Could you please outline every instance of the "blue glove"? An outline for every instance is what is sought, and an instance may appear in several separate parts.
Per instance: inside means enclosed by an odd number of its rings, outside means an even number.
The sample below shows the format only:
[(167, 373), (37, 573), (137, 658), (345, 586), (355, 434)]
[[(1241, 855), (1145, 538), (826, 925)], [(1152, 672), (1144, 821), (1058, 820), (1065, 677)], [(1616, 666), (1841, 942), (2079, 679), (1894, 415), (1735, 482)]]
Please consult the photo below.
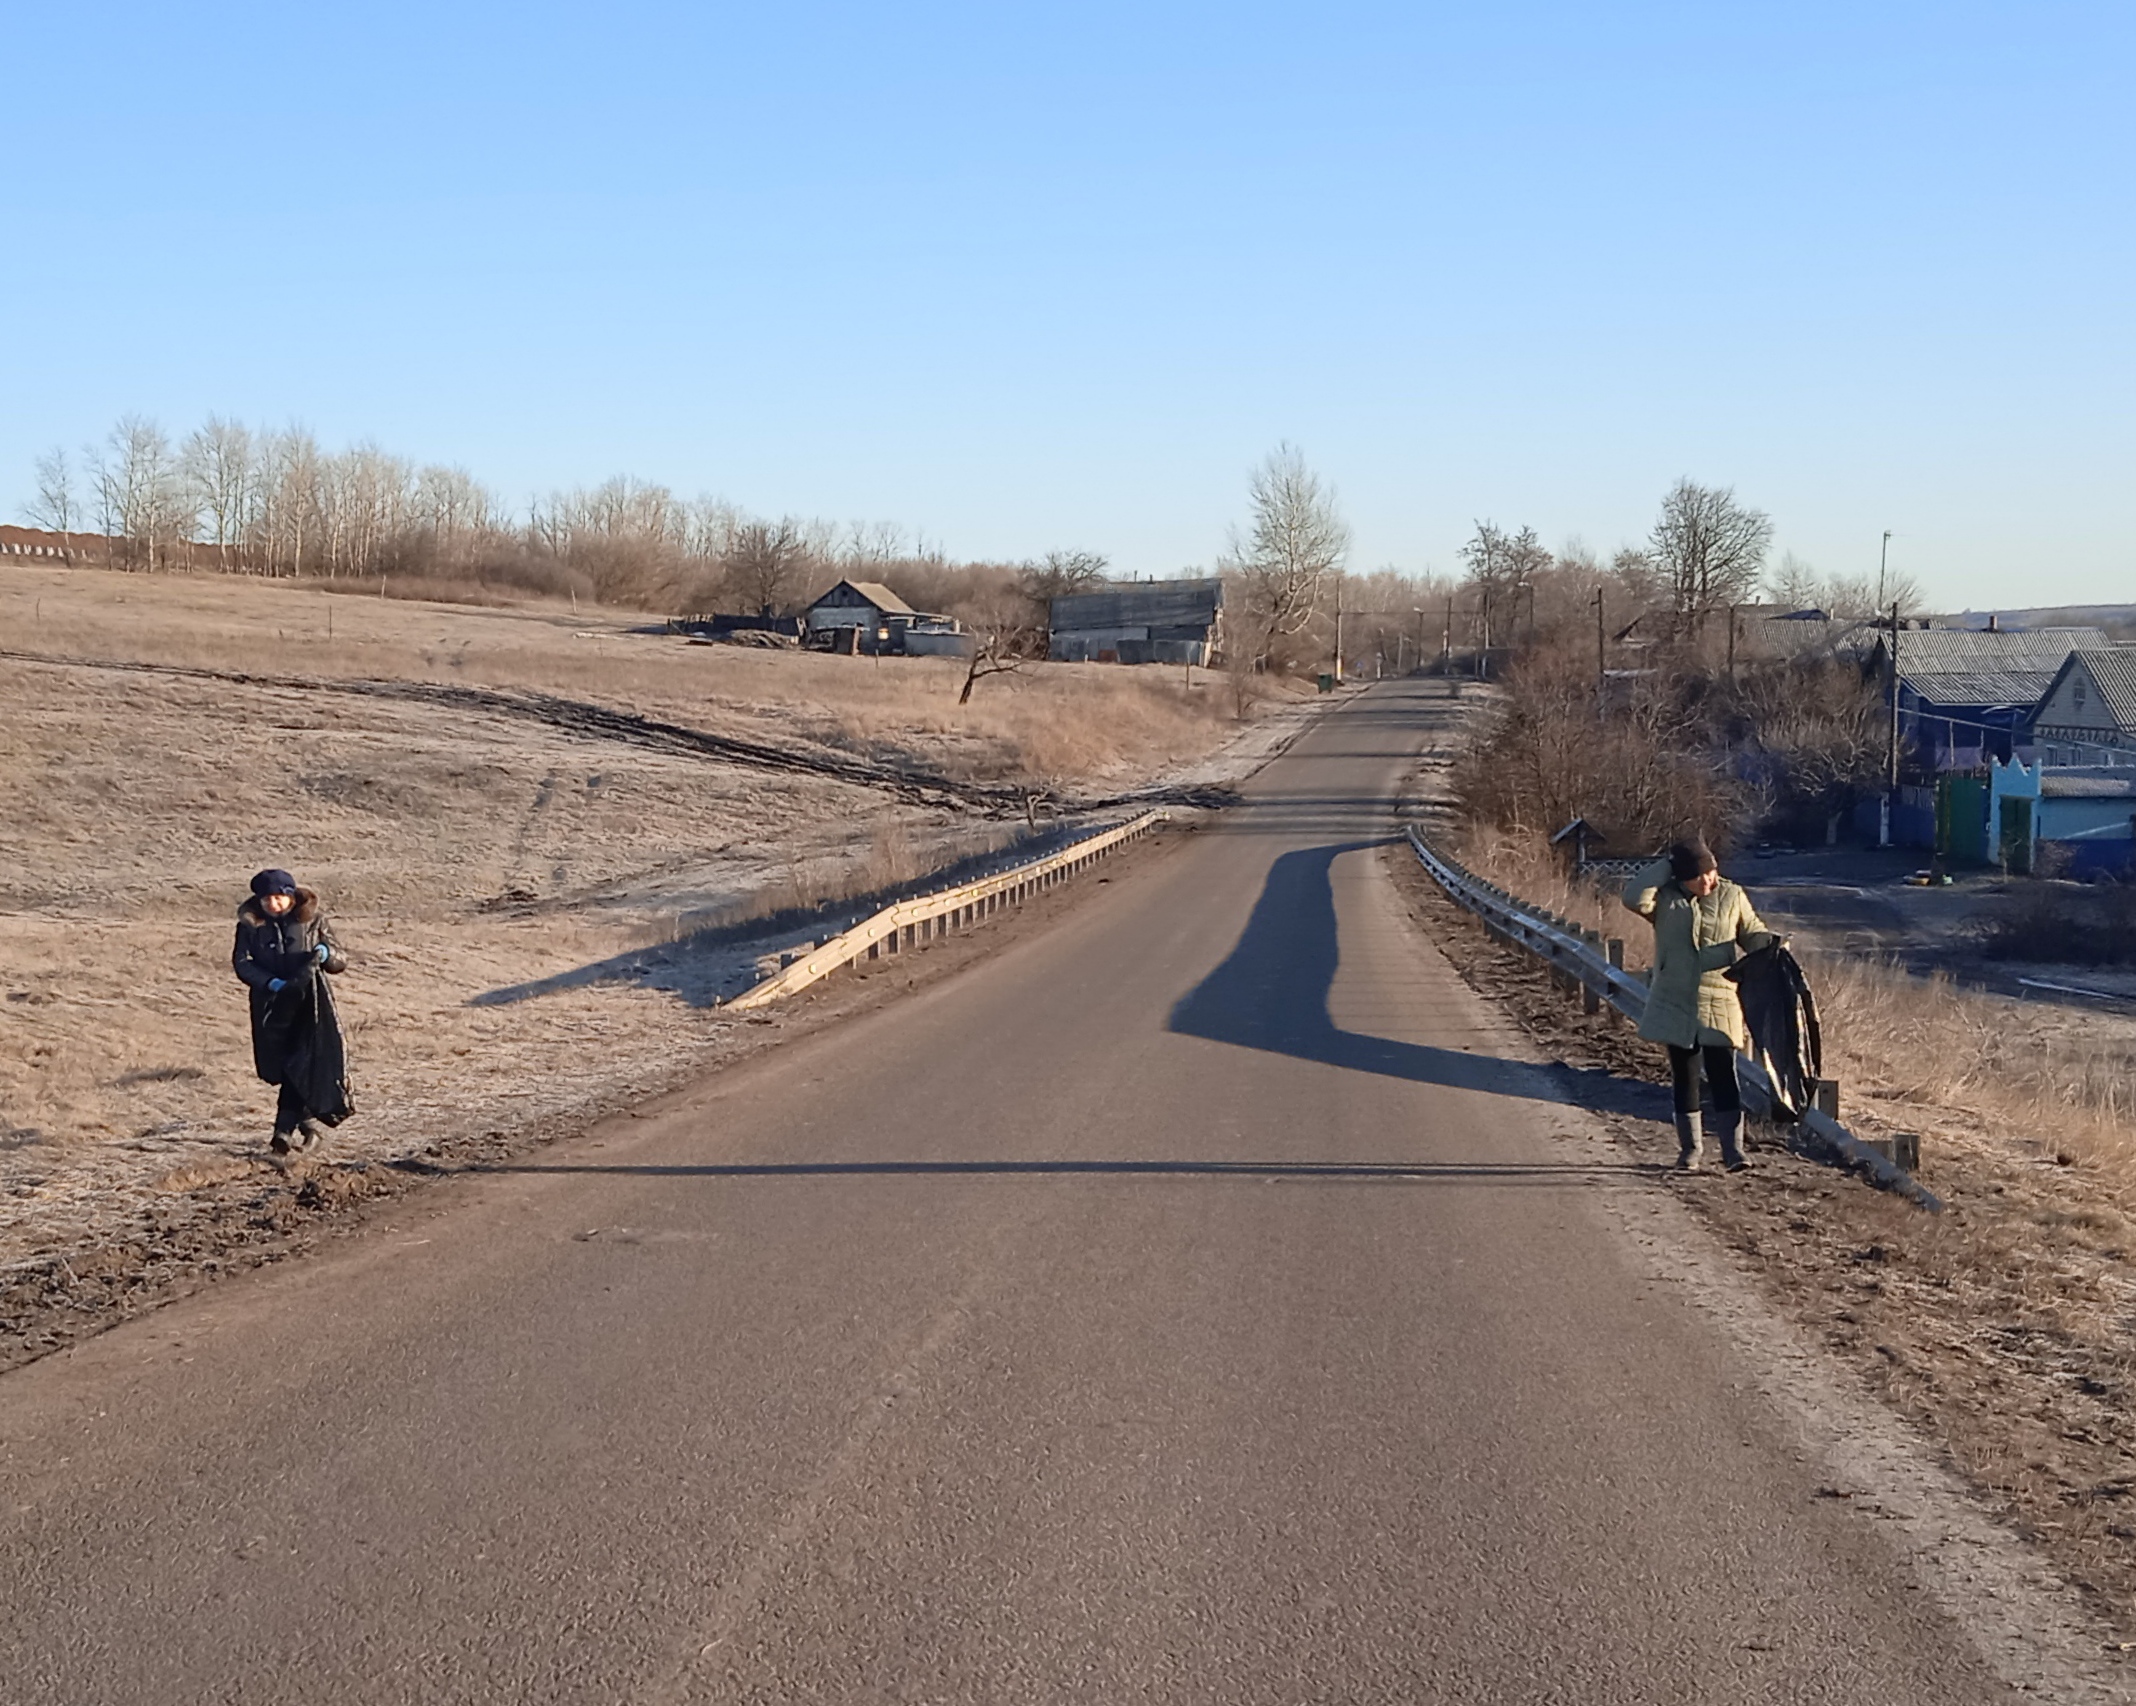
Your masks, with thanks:
[(267, 987), (270, 994), (278, 993), (286, 986), (286, 980), (279, 978), (272, 978)]
[(319, 965), (323, 966), (331, 959), (333, 951), (329, 943), (322, 942), (317, 945), (313, 951), (314, 956)]

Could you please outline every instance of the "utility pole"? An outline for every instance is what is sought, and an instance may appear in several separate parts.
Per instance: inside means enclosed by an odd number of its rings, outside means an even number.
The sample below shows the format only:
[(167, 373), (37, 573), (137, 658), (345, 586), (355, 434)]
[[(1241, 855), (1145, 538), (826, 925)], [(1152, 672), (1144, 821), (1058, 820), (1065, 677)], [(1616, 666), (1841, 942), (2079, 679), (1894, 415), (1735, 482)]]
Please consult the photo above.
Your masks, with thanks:
[(1891, 846), (1892, 819), (1898, 802), (1899, 771), (1900, 696), (1898, 603), (1895, 599), (1890, 606), (1890, 698), (1887, 791), (1880, 829), (1880, 846)]
[(1737, 605), (1731, 603), (1728, 609), (1727, 664), (1727, 676), (1732, 687), (1735, 681), (1735, 661), (1737, 630)]
[(1451, 677), (1451, 633), (1454, 598), (1449, 593), (1446, 603), (1445, 623), (1442, 644), (1442, 674)]
[(1594, 602), (1597, 620), (1597, 675), (1598, 702), (1606, 699), (1607, 687), (1605, 597), (1604, 589), (1598, 586), (1594, 594)]
[(1336, 596), (1333, 667), (1335, 680), (1339, 686), (1342, 679), (1344, 662), (1343, 651), (1343, 616), (1344, 576), (1340, 572), (1336, 576)]
[(1880, 608), (1885, 602), (1888, 583), (1888, 546), (1893, 534), (1891, 530), (1885, 530), (1882, 534), (1879, 573), (1877, 588), (1877, 603)]
[(1888, 750), (1888, 784), (1895, 794), (1899, 781), (1899, 738), (1900, 718), (1899, 701), (1900, 693), (1898, 604), (1894, 600), (1890, 606), (1891, 664), (1891, 696)]

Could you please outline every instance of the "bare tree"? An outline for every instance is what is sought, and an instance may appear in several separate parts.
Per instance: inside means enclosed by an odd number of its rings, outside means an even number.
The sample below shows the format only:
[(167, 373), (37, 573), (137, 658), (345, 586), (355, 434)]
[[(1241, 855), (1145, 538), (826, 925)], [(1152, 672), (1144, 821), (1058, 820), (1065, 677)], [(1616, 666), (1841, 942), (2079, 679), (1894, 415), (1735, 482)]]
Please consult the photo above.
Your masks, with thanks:
[(63, 557), (71, 557), (71, 536), (82, 519), (72, 471), (64, 448), (55, 447), (35, 460), (36, 495), (24, 511), (27, 520), (61, 536)]
[(1750, 601), (1759, 585), (1774, 528), (1767, 513), (1739, 504), (1732, 488), (1709, 488), (1682, 478), (1665, 498), (1650, 540), (1652, 555), (1668, 585), (1672, 606), (1680, 630), (1698, 628), (1708, 615), (1735, 603)]
[(1242, 537), (1234, 530), (1223, 567), (1238, 577), (1244, 592), (1248, 616), (1259, 637), (1253, 656), (1264, 667), (1276, 638), (1301, 632), (1318, 612), (1324, 581), (1343, 567), (1352, 537), (1337, 508), (1335, 491), (1308, 469), (1298, 448), (1284, 442), (1250, 476), (1249, 491), (1253, 517), (1249, 533)]
[(204, 517), (217, 552), (219, 566), (227, 572), (232, 566), (232, 553), (240, 548), (252, 524), (258, 476), (252, 433), (240, 423), (212, 415), (184, 441), (180, 462), (197, 514)]
[(434, 465), (423, 468), (417, 476), (413, 507), (413, 528), (427, 540), (429, 559), (440, 566), (453, 570), (467, 566), (480, 542), (498, 532), (497, 506), (491, 494), (465, 468)]
[(1767, 580), (1769, 596), (1796, 609), (1819, 608), (1832, 617), (1852, 621), (1888, 620), (1890, 602), (1899, 602), (1902, 615), (1920, 610), (1925, 597), (1914, 577), (1887, 572), (1881, 583), (1873, 576), (1825, 576), (1791, 552), (1784, 555), (1778, 569)]
[(154, 570), (160, 557), (166, 563), (173, 547), (190, 537), (196, 518), (168, 439), (158, 424), (141, 415), (124, 416), (108, 436), (102, 450), (90, 453), (90, 476), (102, 532), (117, 544), (122, 566)]
[(774, 523), (751, 521), (736, 529), (724, 557), (723, 566), (729, 588), (759, 616), (771, 617), (791, 603), (809, 555), (800, 526), (790, 518)]
[(1536, 600), (1540, 584), (1551, 572), (1556, 563), (1553, 554), (1543, 546), (1533, 526), (1523, 526), (1509, 542), (1508, 554), (1515, 604), (1507, 611), (1507, 631), (1509, 638), (1513, 635), (1519, 602), (1523, 597), (1528, 601), (1531, 635), (1532, 640), (1536, 616)]
[(1525, 526), (1513, 534), (1488, 521), (1478, 521), (1474, 535), (1460, 553), (1469, 570), (1467, 585), (1478, 595), (1478, 644), (1487, 652), (1493, 644), (1493, 617), (1502, 618), (1501, 632), (1511, 635), (1520, 600), (1524, 594), (1532, 598), (1539, 579), (1553, 566), (1553, 555), (1543, 546), (1534, 528)]
[(968, 704), (977, 682), (990, 676), (1017, 673), (1025, 663), (1043, 655), (1045, 647), (1045, 629), (1027, 595), (1016, 582), (1002, 581), (985, 593), (965, 602), (965, 621), (973, 642), (957, 704)]
[(848, 573), (866, 578), (876, 578), (873, 572), (903, 559), (907, 554), (903, 528), (888, 522), (864, 523), (856, 521), (848, 525), (844, 542), (837, 547), (836, 557)]
[(310, 564), (307, 553), (316, 554), (324, 531), (324, 458), (313, 435), (305, 428), (293, 424), (268, 438), (263, 455), (263, 500), (260, 511), (265, 557), (271, 572), (300, 576)]
[(1109, 561), (1103, 554), (1081, 551), (1053, 551), (1020, 566), (1019, 578), (1027, 596), (1042, 606), (1049, 605), (1052, 599), (1090, 590), (1102, 584)]
[(1494, 604), (1502, 610), (1505, 597), (1510, 588), (1511, 576), (1507, 534), (1493, 522), (1478, 520), (1473, 537), (1461, 548), (1460, 555), (1468, 570), (1466, 586), (1477, 595), (1478, 645), (1483, 650), (1488, 650), (1491, 642), (1491, 620)]

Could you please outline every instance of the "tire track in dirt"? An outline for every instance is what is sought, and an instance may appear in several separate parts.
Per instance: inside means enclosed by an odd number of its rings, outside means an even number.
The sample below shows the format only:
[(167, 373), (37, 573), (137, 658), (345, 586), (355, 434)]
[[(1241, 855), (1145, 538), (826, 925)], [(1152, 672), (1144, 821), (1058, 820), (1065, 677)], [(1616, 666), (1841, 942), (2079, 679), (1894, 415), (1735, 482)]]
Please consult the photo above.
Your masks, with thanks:
[(587, 739), (613, 741), (658, 751), (705, 757), (749, 768), (803, 774), (885, 791), (917, 804), (940, 805), (946, 800), (994, 812), (1088, 812), (1142, 803), (1216, 807), (1231, 803), (1232, 789), (1219, 786), (1158, 786), (1101, 796), (1060, 795), (1041, 789), (978, 783), (916, 772), (885, 763), (758, 742), (535, 691), (469, 687), (438, 683), (268, 675), (144, 661), (105, 660), (0, 649), (0, 660), (60, 668), (139, 673), (259, 688), (325, 693), (436, 706), (529, 720)]

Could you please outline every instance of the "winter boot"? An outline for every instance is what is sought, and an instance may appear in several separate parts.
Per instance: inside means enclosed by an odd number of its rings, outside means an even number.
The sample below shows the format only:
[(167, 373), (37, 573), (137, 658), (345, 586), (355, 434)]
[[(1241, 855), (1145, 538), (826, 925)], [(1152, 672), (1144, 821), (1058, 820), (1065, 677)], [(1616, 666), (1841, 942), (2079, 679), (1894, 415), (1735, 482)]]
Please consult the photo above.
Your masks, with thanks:
[(1717, 1111), (1715, 1125), (1722, 1166), (1727, 1172), (1736, 1173), (1751, 1170), (1751, 1164), (1739, 1145), (1739, 1134), (1742, 1121), (1741, 1110), (1729, 1111)]
[(287, 1155), (292, 1150), (292, 1134), (278, 1129), (272, 1133), (269, 1145), (271, 1153), (277, 1156)]
[(310, 1150), (319, 1144), (324, 1135), (320, 1127), (309, 1118), (299, 1122), (297, 1129), (297, 1142), (295, 1147), (305, 1150)]
[(1699, 1111), (1687, 1113), (1679, 1112), (1675, 1114), (1675, 1125), (1679, 1140), (1679, 1149), (1675, 1165), (1678, 1170), (1689, 1171), (1698, 1168), (1702, 1141), (1702, 1117)]

